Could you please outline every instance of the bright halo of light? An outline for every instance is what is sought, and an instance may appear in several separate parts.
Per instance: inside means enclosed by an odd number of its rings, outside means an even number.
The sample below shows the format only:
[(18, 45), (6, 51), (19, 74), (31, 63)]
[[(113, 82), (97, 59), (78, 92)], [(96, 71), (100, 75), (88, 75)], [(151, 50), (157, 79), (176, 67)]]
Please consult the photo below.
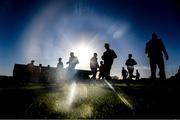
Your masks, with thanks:
[(79, 62), (78, 68), (81, 69), (89, 69), (89, 66), (91, 57), (93, 57), (93, 52), (91, 48), (89, 48), (91, 47), (85, 44), (79, 44), (81, 45), (77, 45), (76, 48), (75, 46), (73, 51), (75, 55), (76, 57), (77, 55)]

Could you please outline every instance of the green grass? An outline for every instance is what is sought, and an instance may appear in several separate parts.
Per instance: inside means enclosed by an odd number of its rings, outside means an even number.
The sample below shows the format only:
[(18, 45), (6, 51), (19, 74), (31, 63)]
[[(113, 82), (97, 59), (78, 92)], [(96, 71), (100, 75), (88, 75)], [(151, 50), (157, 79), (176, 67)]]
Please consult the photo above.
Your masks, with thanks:
[[(118, 114), (123, 114), (121, 115), (128, 114), (132, 115), (132, 110), (129, 109), (119, 98), (116, 93), (115, 93), (105, 86), (104, 85), (86, 84), (77, 84), (75, 89), (74, 98), (70, 107), (67, 103), (69, 98), (68, 98), (70, 91), (70, 85), (66, 84), (63, 85), (54, 91), (53, 90), (47, 93), (48, 92), (39, 92), (37, 91), (36, 93), (38, 97), (34, 99), (33, 103), (30, 107), (27, 112), (30, 114), (43, 114), (48, 115), (44, 117), (47, 117), (55, 115), (57, 115), (54, 117), (61, 118), (106, 118), (109, 116), (113, 117), (117, 115)], [(34, 86), (33, 88), (38, 88)]]
[[(177, 84), (169, 84), (168, 82), (163, 84), (155, 84), (157, 83), (149, 84), (133, 84), (129, 86), (124, 83), (116, 83), (112, 84), (115, 89), (115, 92), (107, 85), (104, 83), (98, 84), (94, 82), (92, 83), (77, 83), (75, 86), (71, 83), (47, 84), (29, 84), (25, 86), (13, 87), (5, 88), (7, 87), (1, 88), (0, 93), (0, 118), (62, 118), (66, 119), (91, 118), (89, 119), (98, 118), (159, 118), (177, 118), (180, 116), (179, 105), (180, 96), (179, 92), (180, 90)], [(71, 91), (74, 89), (74, 92)]]

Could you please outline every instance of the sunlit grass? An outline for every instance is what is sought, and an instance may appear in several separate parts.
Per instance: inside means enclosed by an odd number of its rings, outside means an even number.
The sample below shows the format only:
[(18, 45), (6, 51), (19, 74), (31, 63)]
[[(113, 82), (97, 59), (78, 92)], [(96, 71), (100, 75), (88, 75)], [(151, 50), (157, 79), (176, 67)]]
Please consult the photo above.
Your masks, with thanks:
[(115, 93), (110, 89), (109, 89), (107, 85), (97, 84), (88, 84), (76, 83), (73, 94), (74, 95), (70, 105), (68, 101), (69, 97), (69, 93), (72, 86), (71, 83), (63, 83), (65, 84), (60, 84), (56, 86), (55, 85), (56, 89), (55, 91), (52, 89), (47, 92), (37, 92), (38, 96), (38, 97), (34, 99), (33, 105), (31, 105), (28, 111), (31, 114), (47, 114), (44, 116), (51, 116), (59, 118), (105, 118), (108, 116), (112, 116), (116, 114), (131, 114), (132, 110), (128, 107), (123, 100), (118, 98), (122, 96), (124, 100), (131, 99), (123, 94)]

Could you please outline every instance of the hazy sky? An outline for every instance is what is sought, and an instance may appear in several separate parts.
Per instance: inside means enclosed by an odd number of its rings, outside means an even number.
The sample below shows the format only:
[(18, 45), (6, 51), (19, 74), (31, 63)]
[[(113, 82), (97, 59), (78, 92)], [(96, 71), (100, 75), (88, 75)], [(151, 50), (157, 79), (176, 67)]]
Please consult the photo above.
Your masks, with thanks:
[(142, 77), (149, 77), (149, 68), (148, 59), (144, 53), (145, 44), (150, 38), (152, 32), (156, 32), (163, 41), (169, 54), (170, 58), (166, 63), (167, 76), (175, 74), (180, 64), (180, 46), (179, 48), (180, 40), (180, 6), (177, 0), (1, 0), (0, 3), (0, 75), (12, 75), (13, 69), (15, 63), (22, 64), (27, 64), (33, 59), (35, 60), (37, 65), (41, 63), (45, 66), (49, 65), (56, 66), (58, 58), (62, 57), (65, 64), (68, 60), (70, 51), (74, 51), (76, 56), (79, 58), (80, 63), (76, 68), (83, 69), (89, 69), (89, 60), (94, 52), (98, 53), (99, 62), (104, 51), (104, 43), (106, 42), (110, 43), (111, 48), (117, 53), (118, 57), (114, 62), (112, 70), (112, 74), (121, 77), (121, 69), (125, 62), (129, 53), (132, 53), (134, 58), (138, 64), (136, 67), (141, 73)]

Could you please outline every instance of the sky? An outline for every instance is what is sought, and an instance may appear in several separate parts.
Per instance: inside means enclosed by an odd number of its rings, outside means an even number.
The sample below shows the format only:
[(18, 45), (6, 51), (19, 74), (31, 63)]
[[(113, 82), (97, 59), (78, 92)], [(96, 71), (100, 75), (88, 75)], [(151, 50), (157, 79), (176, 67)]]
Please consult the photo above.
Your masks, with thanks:
[(111, 48), (116, 52), (118, 58), (114, 60), (114, 63), (112, 67), (111, 75), (121, 77), (121, 69), (125, 64), (129, 53), (133, 53), (133, 57), (137, 62), (139, 64), (134, 67), (140, 71), (142, 77), (149, 77), (150, 75), (149, 61), (144, 52), (146, 42), (150, 40), (152, 32), (156, 32), (163, 41), (169, 55), (169, 60), (165, 62), (167, 77), (175, 74), (180, 64), (180, 46), (179, 48), (180, 40), (180, 5), (177, 0), (1, 0), (0, 3), (0, 75), (12, 76), (14, 64), (27, 64), (33, 59), (36, 65), (41, 64), (45, 66), (49, 65), (55, 68), (60, 56), (66, 68), (67, 67), (66, 62), (68, 61), (70, 52), (74, 52), (80, 62), (77, 66), (77, 69), (84, 69), (89, 70), (89, 61), (95, 51), (98, 55), (98, 61), (100, 61), (102, 55), (105, 50), (104, 43), (109, 43)]

